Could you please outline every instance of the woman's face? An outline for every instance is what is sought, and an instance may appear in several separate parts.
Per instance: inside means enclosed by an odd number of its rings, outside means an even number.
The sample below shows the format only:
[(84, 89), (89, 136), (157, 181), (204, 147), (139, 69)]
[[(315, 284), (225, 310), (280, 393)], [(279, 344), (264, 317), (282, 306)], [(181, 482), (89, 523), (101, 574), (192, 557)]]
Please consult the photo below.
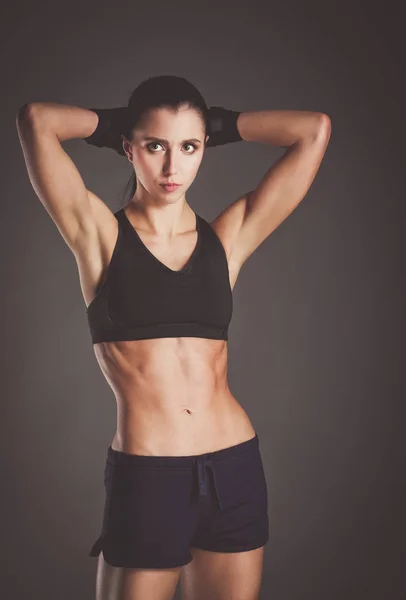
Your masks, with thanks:
[[(205, 146), (204, 126), (197, 111), (189, 108), (182, 108), (177, 112), (164, 108), (150, 110), (144, 117), (133, 133), (132, 143), (125, 141), (124, 146), (129, 161), (133, 164), (137, 179), (137, 188), (136, 195), (142, 193), (142, 187), (154, 198), (161, 198), (172, 201), (183, 196), (194, 180), (203, 158)], [(174, 191), (169, 193), (162, 187), (163, 183), (176, 183), (181, 185)]]

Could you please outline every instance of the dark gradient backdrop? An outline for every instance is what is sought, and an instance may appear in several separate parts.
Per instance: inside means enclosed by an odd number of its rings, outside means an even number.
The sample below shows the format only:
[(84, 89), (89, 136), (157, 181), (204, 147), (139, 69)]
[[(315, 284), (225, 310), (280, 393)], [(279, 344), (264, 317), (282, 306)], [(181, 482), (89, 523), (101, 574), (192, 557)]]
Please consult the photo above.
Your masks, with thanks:
[[(1, 593), (5, 599), (92, 600), (97, 562), (87, 554), (99, 531), (104, 500), (103, 473), (106, 449), (115, 432), (115, 399), (94, 358), (75, 260), (29, 183), (15, 125), (16, 112), (23, 103), (37, 101), (104, 107), (123, 105), (134, 87), (153, 74), (176, 74), (188, 78), (199, 88), (209, 105), (222, 105), (235, 110), (302, 109), (326, 112), (333, 122), (330, 143), (316, 179), (299, 207), (252, 255), (242, 269), (234, 291), (235, 306), (229, 341), (229, 379), (231, 390), (248, 413), (260, 437), (269, 490), (271, 539), (266, 548), (261, 598), (273, 600), (402, 600), (406, 597), (405, 382), (404, 258), (405, 202), (405, 48), (399, 3), (370, 4), (304, 1), (223, 3), (165, 2), (39, 2), (4, 6), (0, 20), (1, 116), (2, 371), (1, 432)], [(209, 220), (245, 191), (252, 189), (283, 150), (259, 144), (243, 143), (208, 149), (196, 180), (186, 197), (194, 209)], [(63, 144), (89, 187), (117, 211), (119, 196), (132, 173), (128, 161), (109, 150), (90, 147), (79, 139)]]

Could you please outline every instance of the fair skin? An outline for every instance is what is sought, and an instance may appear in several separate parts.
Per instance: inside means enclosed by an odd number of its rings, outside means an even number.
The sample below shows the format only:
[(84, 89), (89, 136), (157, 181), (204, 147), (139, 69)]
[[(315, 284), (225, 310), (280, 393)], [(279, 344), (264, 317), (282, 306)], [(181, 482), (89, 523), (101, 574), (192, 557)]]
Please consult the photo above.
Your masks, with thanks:
[[(142, 124), (133, 131), (131, 141), (122, 136), (124, 150), (135, 171), (137, 179), (137, 188), (135, 194), (126, 207), (126, 214), (146, 245), (159, 260), (173, 270), (180, 270), (187, 261), (196, 243), (195, 236), (195, 216), (186, 199), (186, 192), (194, 181), (204, 155), (205, 143), (208, 139), (204, 134), (204, 126), (196, 111), (183, 107), (177, 113), (165, 108), (153, 110), (143, 118)], [(182, 184), (175, 192), (168, 193), (159, 185), (168, 181)]]
[[(134, 130), (130, 141), (122, 136), (124, 150), (135, 171), (137, 179), (137, 189), (128, 206), (130, 213), (138, 216), (134, 223), (138, 223), (142, 229), (149, 230), (160, 240), (167, 240), (168, 244), (190, 220), (191, 211), (187, 204), (186, 193), (196, 176), (204, 155), (205, 144), (210, 136), (205, 136), (204, 126), (196, 111), (181, 107), (178, 112), (163, 108), (155, 109), (145, 116), (141, 124)], [(182, 184), (175, 192), (169, 194), (159, 185), (168, 181)], [(162, 138), (168, 142), (159, 141), (155, 138)]]
[[(256, 433), (247, 415), (227, 385), (227, 341), (184, 337), (125, 341), (95, 344), (94, 351), (101, 369), (114, 393), (117, 405), (117, 428), (112, 444), (114, 449), (136, 454), (167, 455), (200, 454), (233, 445), (252, 438)], [(86, 187), (76, 167), (62, 147), (63, 140), (88, 137), (97, 126), (97, 116), (89, 110), (49, 103), (24, 106), (16, 121), (29, 176), (35, 191), (75, 257), (85, 304), (90, 304), (106, 274), (118, 234), (117, 220), (105, 202)], [(242, 264), (297, 206), (311, 185), (324, 154), (329, 138), (329, 120), (318, 114), (289, 111), (242, 112), (238, 120), (238, 128), (244, 140), (268, 142), (287, 147), (287, 151), (267, 172), (255, 190), (243, 195), (221, 212), (210, 224), (223, 245), (229, 268), (230, 284), (233, 289)], [(175, 270), (180, 269), (191, 253), (196, 242), (195, 219), (184, 195), (195, 179), (204, 153), (203, 142), (195, 153), (181, 142), (189, 137), (203, 140), (204, 130), (197, 112), (189, 109), (174, 113), (168, 110), (152, 111), (131, 140), (123, 141), (123, 147), (137, 174), (138, 187), (125, 212), (145, 243), (160, 261)], [(96, 600), (172, 599), (180, 577), (182, 600), (258, 600), (262, 574), (263, 548), (237, 553), (219, 553), (191, 547), (193, 562), (173, 569), (134, 569), (114, 567), (106, 563), (101, 552), (98, 561)], [(168, 145), (147, 147), (140, 137), (145, 134), (167, 139)], [(159, 188), (159, 181), (176, 180), (184, 186), (169, 194)]]

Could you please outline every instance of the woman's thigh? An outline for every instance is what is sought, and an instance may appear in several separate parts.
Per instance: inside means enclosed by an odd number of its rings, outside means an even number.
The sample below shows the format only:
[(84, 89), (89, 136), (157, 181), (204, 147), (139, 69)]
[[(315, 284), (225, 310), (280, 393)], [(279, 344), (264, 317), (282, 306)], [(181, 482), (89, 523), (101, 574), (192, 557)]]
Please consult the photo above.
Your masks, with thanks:
[(228, 600), (232, 599), (245, 600), (258, 600), (260, 596), (260, 591), (262, 579), (264, 546), (256, 549), (244, 552), (228, 553), (211, 552), (196, 548), (192, 548), (193, 561), (182, 568), (180, 577), (181, 591), (181, 600)]
[(168, 569), (145, 569), (116, 567), (112, 566), (105, 562), (102, 552), (98, 558), (96, 581), (96, 600), (145, 600), (149, 598), (156, 600), (172, 600), (174, 596), (179, 578), (181, 567), (177, 567)]

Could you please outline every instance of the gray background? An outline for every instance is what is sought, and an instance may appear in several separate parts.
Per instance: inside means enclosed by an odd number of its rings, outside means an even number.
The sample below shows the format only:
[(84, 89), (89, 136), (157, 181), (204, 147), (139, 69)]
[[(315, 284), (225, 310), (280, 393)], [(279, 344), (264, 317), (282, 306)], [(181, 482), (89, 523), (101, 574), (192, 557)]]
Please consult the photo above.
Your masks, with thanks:
[[(25, 102), (50, 101), (81, 106), (113, 107), (126, 104), (130, 92), (148, 76), (163, 74), (183, 75), (198, 87), (208, 103), (237, 110), (302, 109), (326, 112), (332, 120), (332, 137), (316, 179), (301, 204), (245, 263), (234, 290), (234, 312), (229, 341), (229, 381), (231, 390), (247, 412), (258, 432), (269, 489), (271, 538), (266, 548), (261, 598), (276, 600), (403, 600), (406, 595), (405, 567), (406, 509), (405, 469), (404, 286), (401, 275), (405, 218), (405, 105), (403, 23), (398, 5), (385, 2), (380, 8), (365, 4), (297, 1), (198, 4), (190, 2), (87, 2), (83, 5), (54, 1), (14, 4), (1, 15), (0, 61), (2, 82), (1, 106), (2, 284), (2, 400), (1, 405), (2, 509), (1, 584), (3, 595), (13, 599), (35, 598), (64, 600), (93, 598), (96, 561), (87, 555), (100, 530), (104, 498), (103, 473), (106, 450), (114, 434), (117, 414), (113, 395), (94, 358), (75, 260), (30, 185), (15, 125), (16, 111)], [(257, 143), (242, 143), (209, 149), (186, 199), (208, 221), (244, 192), (253, 188), (284, 150)], [(107, 149), (96, 149), (77, 139), (63, 143), (88, 186), (116, 211), (121, 205), (119, 197), (132, 172), (128, 160)]]

